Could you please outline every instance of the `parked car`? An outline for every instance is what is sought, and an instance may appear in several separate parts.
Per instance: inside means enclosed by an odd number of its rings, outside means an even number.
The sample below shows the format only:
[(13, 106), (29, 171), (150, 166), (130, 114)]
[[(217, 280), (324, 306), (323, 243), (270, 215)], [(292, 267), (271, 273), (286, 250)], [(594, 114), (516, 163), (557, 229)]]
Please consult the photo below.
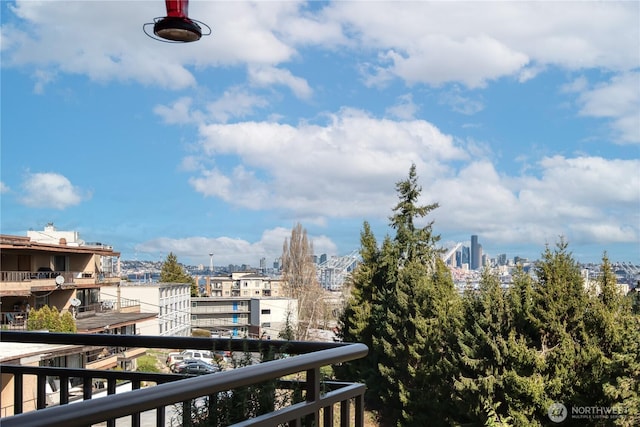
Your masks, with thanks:
[(180, 373), (190, 375), (201, 375), (215, 373), (220, 371), (220, 368), (214, 365), (202, 364), (186, 364)]
[(210, 364), (214, 363), (213, 362), (213, 357), (211, 352), (203, 350), (185, 350), (181, 352), (185, 359), (196, 359), (201, 360)]
[(167, 357), (166, 361), (166, 365), (169, 367), (176, 364), (176, 363), (181, 361), (185, 359), (185, 356), (178, 352), (170, 352)]
[(173, 373), (194, 374), (199, 374), (211, 373), (220, 371), (219, 367), (203, 361), (198, 359), (186, 359), (173, 365), (171, 369)]

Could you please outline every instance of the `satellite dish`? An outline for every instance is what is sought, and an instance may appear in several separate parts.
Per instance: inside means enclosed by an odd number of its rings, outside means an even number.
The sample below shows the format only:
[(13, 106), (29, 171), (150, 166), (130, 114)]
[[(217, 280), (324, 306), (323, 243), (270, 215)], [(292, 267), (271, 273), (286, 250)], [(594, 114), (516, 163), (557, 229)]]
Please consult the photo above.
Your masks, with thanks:
[(72, 299), (71, 299), (70, 303), (73, 307), (77, 307), (81, 305), (81, 301), (79, 299), (75, 298), (74, 298)]
[(57, 275), (55, 279), (55, 283), (60, 286), (60, 285), (64, 284), (65, 280), (63, 276), (61, 275)]

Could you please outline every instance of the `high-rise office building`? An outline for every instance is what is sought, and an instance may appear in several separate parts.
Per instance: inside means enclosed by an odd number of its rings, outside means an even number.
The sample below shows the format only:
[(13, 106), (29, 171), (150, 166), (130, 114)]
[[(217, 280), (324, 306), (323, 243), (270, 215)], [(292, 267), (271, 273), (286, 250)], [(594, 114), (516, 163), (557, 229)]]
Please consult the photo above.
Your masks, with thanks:
[(470, 265), (470, 248), (466, 246), (464, 246), (460, 249), (462, 249), (461, 263), (460, 267), (463, 267), (464, 264), (466, 264), (468, 269)]
[(505, 254), (500, 254), (499, 256), (498, 254), (497, 261), (498, 265), (504, 266), (502, 265), (507, 265), (507, 255)]
[(479, 269), (481, 261), (481, 257), (480, 246), (478, 243), (478, 235), (471, 235), (470, 265), (470, 269), (475, 270)]

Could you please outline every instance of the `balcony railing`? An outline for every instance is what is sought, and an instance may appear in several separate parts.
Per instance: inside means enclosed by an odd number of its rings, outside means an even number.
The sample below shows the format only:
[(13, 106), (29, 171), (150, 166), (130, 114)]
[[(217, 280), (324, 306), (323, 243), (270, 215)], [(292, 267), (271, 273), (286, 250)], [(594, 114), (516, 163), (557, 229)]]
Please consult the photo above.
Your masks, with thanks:
[(111, 272), (62, 271), (0, 271), (0, 282), (22, 283), (27, 282), (46, 284), (55, 284), (54, 280), (59, 276), (64, 277), (64, 284), (68, 286), (71, 285), (95, 284), (100, 283), (114, 283), (120, 280), (119, 274)]
[[(163, 427), (173, 422), (176, 414), (180, 415), (179, 426), (193, 426), (192, 408), (203, 402), (214, 408), (219, 396), (227, 396), (242, 388), (270, 383), (279, 389), (299, 389), (303, 401), (276, 406), (269, 412), (236, 422), (233, 426), (316, 426), (321, 425), (333, 427), (337, 421), (341, 427), (364, 425), (364, 384), (321, 380), (320, 367), (348, 362), (366, 356), (368, 349), (362, 344), (197, 338), (187, 337), (160, 337), (96, 334), (75, 334), (16, 332), (0, 332), (0, 342), (63, 344), (89, 346), (118, 346), (172, 349), (228, 350), (247, 354), (251, 352), (283, 351), (292, 356), (203, 376), (187, 377), (176, 374), (166, 374), (7, 365), (0, 365), (4, 384), (13, 379), (13, 396), (24, 396), (24, 377), (30, 375), (37, 376), (36, 410), (22, 413), (24, 403), (16, 399), (13, 409), (14, 415), (0, 418), (0, 424), (4, 427), (38, 426), (57, 427), (87, 426), (105, 422), (108, 427), (116, 425), (116, 421), (121, 419), (133, 426), (147, 425), (151, 417), (156, 426)], [(45, 389), (48, 377), (57, 377), (60, 384), (59, 406), (47, 406)], [(80, 378), (82, 383), (82, 400), (73, 404), (73, 410), (68, 410), (70, 378)], [(107, 395), (98, 399), (93, 398), (94, 384), (106, 382)], [(116, 394), (117, 383), (130, 380), (132, 390)], [(296, 374), (306, 379), (298, 381), (290, 380)], [(143, 383), (157, 384), (142, 388)]]

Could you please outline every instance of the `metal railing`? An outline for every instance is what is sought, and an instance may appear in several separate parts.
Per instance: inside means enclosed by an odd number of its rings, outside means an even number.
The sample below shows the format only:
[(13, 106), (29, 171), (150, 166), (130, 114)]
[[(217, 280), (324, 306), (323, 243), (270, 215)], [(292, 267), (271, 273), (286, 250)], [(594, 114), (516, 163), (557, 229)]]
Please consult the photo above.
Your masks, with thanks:
[(80, 271), (48, 271), (0, 271), (0, 282), (19, 282), (43, 280), (54, 279), (58, 276), (63, 276), (66, 284), (74, 283), (78, 279), (95, 279), (95, 283), (101, 283), (109, 279), (120, 279), (120, 274), (113, 272), (102, 272)]
[[(129, 418), (131, 426), (141, 426), (141, 416), (155, 415), (155, 426), (163, 427), (167, 424), (166, 414), (176, 407), (182, 408), (181, 426), (192, 426), (191, 408), (194, 403), (206, 399), (214, 406), (218, 396), (249, 386), (257, 387), (268, 382), (277, 383), (277, 387), (285, 390), (297, 381), (286, 380), (295, 374), (304, 374), (306, 380), (297, 382), (304, 400), (278, 407), (267, 413), (237, 422), (233, 426), (307, 426), (316, 425), (333, 426), (336, 420), (343, 427), (364, 425), (364, 384), (322, 380), (319, 368), (365, 357), (369, 349), (363, 344), (175, 337), (130, 336), (126, 335), (40, 333), (28, 332), (0, 332), (0, 342), (10, 342), (157, 348), (185, 348), (208, 350), (228, 350), (238, 352), (284, 352), (294, 356), (241, 367), (209, 375), (190, 377), (173, 374), (163, 374), (7, 365), (0, 365), (2, 375), (13, 376), (14, 396), (23, 396), (23, 375), (37, 375), (37, 410), (22, 413), (21, 403), (15, 402), (14, 415), (0, 418), (0, 424), (4, 427), (41, 426), (54, 427), (86, 426), (106, 422), (108, 426), (115, 426), (118, 419)], [(60, 405), (47, 407), (45, 390), (47, 377), (60, 378)], [(67, 410), (69, 378), (82, 378), (83, 400), (73, 404), (73, 411)], [(95, 379), (106, 380), (107, 396), (92, 400)], [(116, 383), (124, 380), (131, 381), (133, 390), (116, 394)], [(158, 385), (141, 388), (142, 382), (151, 382)], [(340, 412), (334, 414), (337, 405)]]
[(0, 312), (0, 325), (5, 326), (11, 329), (26, 329), (26, 321), (29, 314), (25, 311)]

